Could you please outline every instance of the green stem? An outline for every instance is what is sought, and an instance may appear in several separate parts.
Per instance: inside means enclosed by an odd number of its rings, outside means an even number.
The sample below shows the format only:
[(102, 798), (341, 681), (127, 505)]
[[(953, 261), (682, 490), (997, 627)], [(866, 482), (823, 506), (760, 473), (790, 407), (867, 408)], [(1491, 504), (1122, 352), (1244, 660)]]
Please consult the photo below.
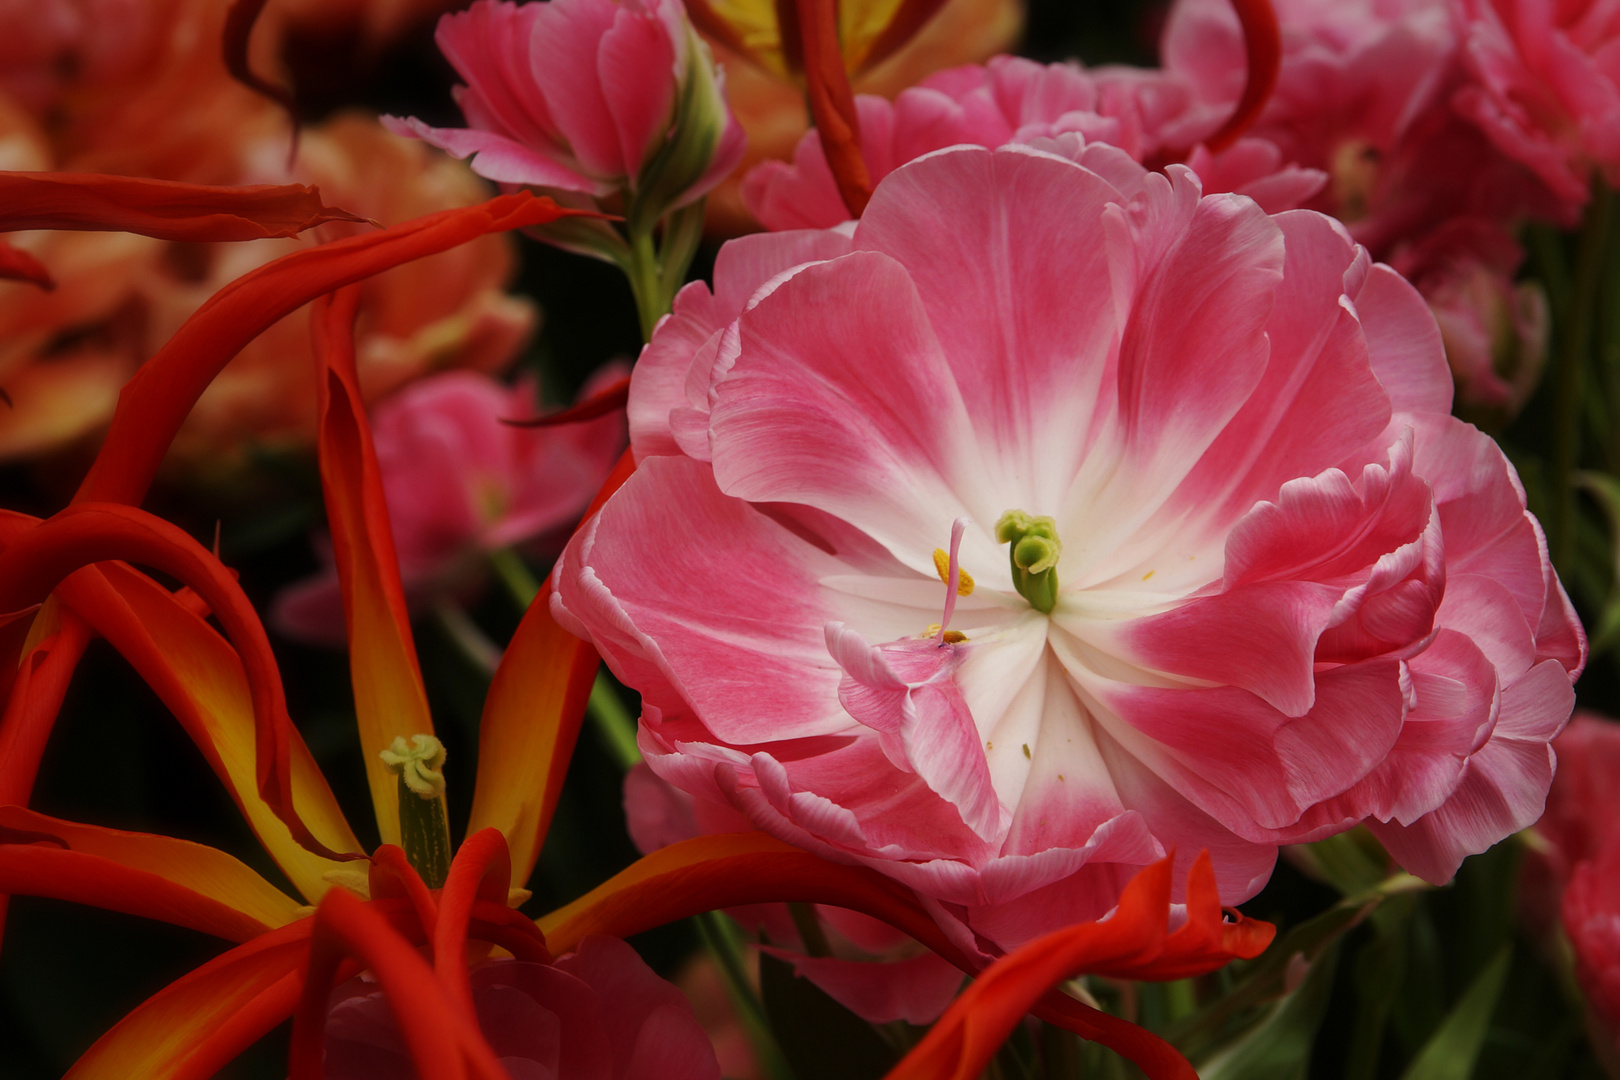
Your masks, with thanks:
[(787, 906), (791, 917), (799, 934), (806, 953), (812, 957), (823, 958), (831, 956), (830, 945), (812, 904), (800, 902), (789, 902)]
[(489, 639), (460, 606), (452, 601), (445, 601), (435, 605), (433, 611), (435, 619), (447, 638), (470, 664), (487, 677), (493, 675), (500, 662), (502, 649)]
[(604, 670), (599, 669), (589, 697), (588, 711), (608, 751), (623, 770), (628, 771), (642, 760), (637, 743), (637, 720), (624, 705), (612, 681)]
[[(626, 772), (642, 759), (636, 743), (636, 720), (624, 706), (607, 674), (599, 669), (588, 700), (587, 711), (610, 754)], [(518, 606), (526, 611), (539, 592), (540, 584), (521, 557), (512, 548), (503, 548), (489, 554), (490, 563)], [(453, 639), (462, 644), (451, 627), (445, 624)]]
[(539, 593), (540, 584), (521, 557), (512, 548), (503, 548), (489, 553), (490, 564), (520, 609), (526, 610)]
[(668, 311), (669, 301), (665, 293), (661, 264), (650, 232), (630, 237), (630, 256), (625, 270), (635, 298), (643, 341), (649, 341), (658, 320)]
[(793, 1072), (772, 1033), (761, 1001), (753, 987), (747, 971), (741, 938), (731, 920), (719, 912), (706, 912), (693, 917), (693, 924), (720, 973), (765, 1075), (772, 1080), (793, 1080)]
[(1595, 311), (1612, 206), (1612, 193), (1600, 181), (1595, 186), (1579, 239), (1573, 281), (1553, 373), (1553, 474), (1554, 492), (1549, 529), (1554, 564), (1566, 575), (1571, 572), (1574, 549), (1575, 473), (1580, 460), (1582, 372), (1590, 350)]

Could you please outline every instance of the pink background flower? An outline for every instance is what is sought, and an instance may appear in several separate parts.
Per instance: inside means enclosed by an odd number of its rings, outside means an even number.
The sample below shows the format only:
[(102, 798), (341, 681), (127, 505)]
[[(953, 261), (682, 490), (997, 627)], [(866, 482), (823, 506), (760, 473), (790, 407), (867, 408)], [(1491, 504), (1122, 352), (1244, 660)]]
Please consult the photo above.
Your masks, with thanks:
[(1603, 0), (1452, 0), (1452, 8), (1461, 26), (1462, 53), (1475, 82), (1457, 93), (1457, 106), (1480, 126), (1503, 153), (1527, 165), (1563, 198), (1577, 204), (1586, 201), (1592, 167), (1602, 170), (1611, 184), (1620, 182), (1620, 11)]
[[(681, 991), (658, 977), (626, 943), (609, 937), (586, 937), (576, 952), (560, 958), (552, 966), (506, 959), (484, 963), (471, 971), (474, 1006), (483, 1035), (514, 1080), (719, 1080), (720, 1070), (712, 1047)], [(416, 1077), (385, 995), (359, 977), (336, 989), (327, 1022), (326, 1077), (330, 1080), (379, 1080)]]
[[(1406, 867), (1433, 880), (1539, 815), (1585, 644), (1509, 465), (1489, 438), (1450, 417), (1451, 385), (1433, 318), (1414, 290), (1322, 216), (1296, 211), (1271, 217), (1241, 195), (1202, 196), (1190, 171), (1149, 174), (1116, 148), (1070, 142), (1073, 159), (1023, 147), (939, 152), (890, 173), (854, 229), (761, 234), (724, 247), (713, 287), (687, 286), (636, 367), (629, 416), (638, 472), (568, 546), (557, 574), (556, 615), (595, 641), (617, 676), (643, 693), (642, 751), (660, 777), (797, 845), (887, 872), (937, 905), (937, 914), (1007, 948), (1055, 925), (1104, 913), (1134, 870), (1175, 848), (1185, 860), (1209, 848), (1228, 904), (1249, 897), (1268, 879), (1278, 845), (1324, 837), (1366, 820)], [(1012, 508), (1052, 517), (1062, 541), (1057, 604), (1047, 616), (1016, 592), (996, 519)], [(945, 596), (934, 556), (965, 517), (960, 561), (977, 582), (949, 622), (966, 639), (934, 645)]]
[(498, 0), (478, 0), (465, 11), (443, 17), (435, 40), (466, 83), (456, 95), (469, 127), (435, 129), (415, 119), (383, 118), (392, 131), (416, 136), (458, 157), (472, 156), (472, 169), (488, 179), (602, 197), (645, 180), (642, 170), (680, 123), (714, 125), (713, 163), (678, 201), (691, 201), (719, 182), (740, 161), (745, 139), (714, 84), (696, 105), (681, 106), (682, 91), (694, 80), (693, 64), (712, 66), (704, 46), (691, 29), (679, 0), (550, 0), (519, 4)]
[[(574, 525), (623, 449), (626, 422), (617, 414), (550, 428), (521, 428), (500, 422), (535, 415), (533, 384), (524, 379), (511, 386), (472, 372), (449, 372), (422, 380), (380, 403), (373, 416), (373, 433), (407, 600), (417, 604), (466, 593), (485, 579), (487, 554), (503, 547), (529, 544)], [(281, 631), (301, 640), (339, 646), (344, 644), (341, 599), (335, 572), (328, 572), (288, 588), (276, 601), (272, 619)], [(622, 365), (601, 369), (581, 392), (586, 398), (624, 376)]]

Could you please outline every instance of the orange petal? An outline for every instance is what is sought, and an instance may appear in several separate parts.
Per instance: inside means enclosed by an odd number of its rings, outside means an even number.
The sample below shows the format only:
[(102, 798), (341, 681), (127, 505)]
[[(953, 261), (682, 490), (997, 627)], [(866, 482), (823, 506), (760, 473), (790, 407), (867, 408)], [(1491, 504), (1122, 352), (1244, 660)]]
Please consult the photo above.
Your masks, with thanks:
[[(256, 789), (256, 733), (251, 689), (239, 655), (199, 613), (140, 572), (120, 563), (104, 563), (68, 578), (56, 592), (73, 610), (87, 612), (94, 627), (135, 669), (179, 721), (231, 794), (259, 841), (307, 901), (315, 903), (330, 886), (323, 877), (335, 864), (304, 849)], [(335, 850), (354, 853), (362, 851), (324, 777), (295, 728), (288, 733), (290, 792), (296, 813), (322, 843)]]
[(826, 904), (848, 908), (887, 922), (968, 971), (975, 966), (942, 932), (909, 890), (871, 869), (833, 863), (759, 832), (704, 836), (682, 841), (649, 854), (580, 899), (537, 920), (553, 953), (571, 952), (582, 938), (591, 934), (625, 937), (705, 911), (747, 904), (789, 901)]
[(382, 842), (400, 843), (398, 779), (378, 755), (397, 738), (434, 732), (412, 638), (378, 463), (357, 379), (352, 328), (359, 293), (350, 287), (332, 298), (317, 300), (313, 321), (317, 375), (318, 441), (322, 484), (347, 625), (351, 674), (362, 753)]
[(365, 221), (347, 211), (324, 206), (317, 189), (303, 185), (259, 185), (223, 187), (105, 174), (0, 171), (0, 232), (39, 229), (131, 232), (166, 240), (207, 242), (289, 237), (326, 221)]
[(159, 835), (121, 831), (56, 819), (15, 805), (0, 807), (0, 838), (13, 829), (28, 839), (43, 834), (57, 843), (0, 842), (0, 892), (54, 898), (166, 921), (240, 943), (300, 918), (300, 905), (233, 856), (206, 846)]
[(127, 558), (161, 569), (196, 590), (226, 630), (243, 663), (252, 692), (257, 737), (255, 759), (259, 794), (288, 826), (297, 841), (315, 853), (331, 859), (355, 858), (331, 850), (313, 835), (298, 816), (292, 799), (290, 767), (292, 729), (277, 669), (262, 624), (231, 573), (187, 534), (164, 520), (128, 506), (81, 504), (72, 506), (15, 537), (0, 555), (0, 611), (15, 611), (43, 599), (69, 574), (92, 563)]
[(288, 1017), (296, 1005), (303, 982), (301, 977), (312, 921), (307, 918), (254, 939), (192, 971), (147, 1000), (106, 1033), (78, 1061), (63, 1080), (124, 1080), (162, 1076), (166, 1080), (205, 1080)]
[[(562, 629), (549, 614), (549, 586), (531, 604), (501, 659), (487, 696), (481, 722), (477, 781), (467, 832), (493, 826), (506, 837), (511, 853), (514, 881), (526, 881), (539, 855), (578, 734), (599, 660), (592, 646)], [(634, 470), (634, 461), (626, 450), (584, 516), (587, 521)]]
[[(1153, 1080), (1196, 1080), (1196, 1072), (1174, 1048), (1150, 1033), (1052, 991), (1055, 985), (1079, 973), (1103, 974), (1122, 979), (1162, 979), (1204, 974), (1239, 956), (1252, 956), (1258, 952), (1226, 952), (1212, 869), (1206, 853), (1200, 855), (1188, 882), (1188, 922), (1175, 934), (1168, 933), (1172, 856), (1143, 869), (1127, 886), (1115, 911), (1105, 920), (1078, 924), (1041, 936), (987, 967), (893, 1071), (887, 1080), (969, 1080), (980, 1075), (1014, 1027), (1029, 1011), (1114, 1049), (1135, 1061)], [(1233, 940), (1247, 950), (1259, 935), (1243, 934)]]
[(242, 347), (278, 320), (311, 300), (400, 264), (453, 248), (487, 233), (542, 224), (579, 211), (564, 211), (548, 199), (521, 191), (472, 206), (442, 211), (375, 232), (292, 253), (247, 273), (212, 296), (125, 386), (101, 450), (76, 496), (80, 501), (141, 502), (178, 428), (209, 383)]

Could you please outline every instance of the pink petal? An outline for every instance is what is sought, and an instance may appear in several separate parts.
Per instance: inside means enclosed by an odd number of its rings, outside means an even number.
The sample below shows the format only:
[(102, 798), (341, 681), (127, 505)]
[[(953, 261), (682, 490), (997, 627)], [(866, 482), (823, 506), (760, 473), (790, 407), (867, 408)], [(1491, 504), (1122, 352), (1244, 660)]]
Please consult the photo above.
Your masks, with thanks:
[(929, 1025), (943, 1012), (963, 984), (964, 976), (954, 965), (932, 953), (896, 961), (872, 962), (810, 957), (777, 949), (762, 950), (791, 963), (799, 976), (808, 979), (838, 1002), (872, 1023), (884, 1024), (899, 1021), (915, 1025)]

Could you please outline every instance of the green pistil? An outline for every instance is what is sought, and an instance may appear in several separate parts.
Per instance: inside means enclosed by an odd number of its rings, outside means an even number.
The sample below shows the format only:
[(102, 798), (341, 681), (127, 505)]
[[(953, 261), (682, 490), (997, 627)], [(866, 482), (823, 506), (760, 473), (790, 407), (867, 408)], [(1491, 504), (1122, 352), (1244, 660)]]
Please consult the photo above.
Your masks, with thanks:
[(1062, 549), (1054, 519), (1046, 516), (1034, 517), (1021, 510), (1009, 510), (1003, 514), (995, 527), (998, 542), (1010, 544), (1010, 564), (1015, 587), (1037, 610), (1049, 614), (1055, 606), (1058, 594), (1057, 565)]
[(403, 737), (396, 737), (389, 749), (380, 752), (381, 759), (399, 778), (398, 798), (401, 845), (409, 862), (429, 888), (441, 888), (445, 882), (450, 862), (450, 839), (444, 804), (445, 783), (442, 770), (446, 755), (443, 745), (432, 735), (412, 735), (409, 746)]

